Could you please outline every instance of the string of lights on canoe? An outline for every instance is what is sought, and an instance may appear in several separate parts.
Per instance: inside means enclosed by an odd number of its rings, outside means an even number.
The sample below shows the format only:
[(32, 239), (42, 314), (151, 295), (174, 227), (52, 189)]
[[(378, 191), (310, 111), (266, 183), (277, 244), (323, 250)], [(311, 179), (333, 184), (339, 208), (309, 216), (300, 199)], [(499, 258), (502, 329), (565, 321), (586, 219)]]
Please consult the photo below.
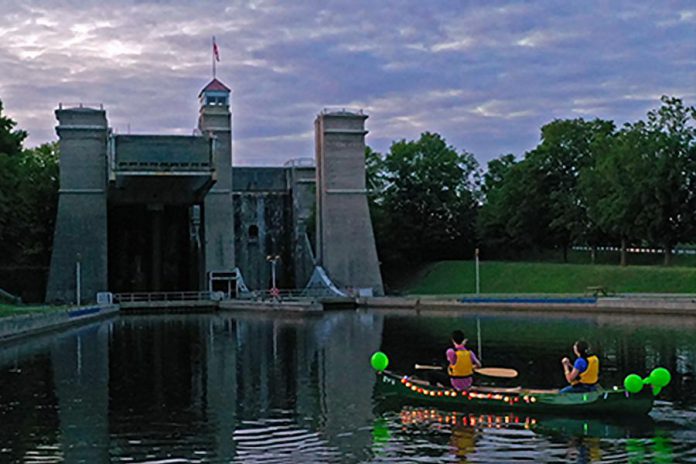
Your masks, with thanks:
[[(499, 393), (484, 393), (464, 391), (448, 390), (435, 390), (423, 387), (410, 381), (408, 377), (404, 376), (400, 381), (405, 387), (418, 394), (431, 397), (460, 397), (470, 399), (500, 401), (512, 405), (521, 401), (528, 403), (533, 403), (537, 402), (537, 398), (532, 395), (506, 395)], [(385, 383), (395, 383), (395, 381), (386, 377), (381, 377)]]

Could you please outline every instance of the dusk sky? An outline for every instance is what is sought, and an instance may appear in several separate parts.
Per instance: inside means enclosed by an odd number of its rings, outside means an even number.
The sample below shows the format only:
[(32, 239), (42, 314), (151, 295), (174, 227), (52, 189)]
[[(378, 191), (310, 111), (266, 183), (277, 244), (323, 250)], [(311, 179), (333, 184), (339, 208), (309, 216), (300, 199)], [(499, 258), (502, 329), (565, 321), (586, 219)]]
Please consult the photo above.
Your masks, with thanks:
[(56, 139), (54, 110), (60, 102), (103, 103), (111, 126), (118, 132), (190, 134), (197, 123), (197, 93), (211, 78), (211, 37), (216, 35), (221, 57), (216, 75), (232, 89), (234, 163), (238, 165), (281, 165), (290, 158), (313, 157), (313, 120), (322, 107), (362, 109), (367, 113), (368, 145), (384, 153), (394, 139), (416, 139), (422, 131), (438, 132), (457, 149), (473, 152), (483, 167), (489, 159), (511, 152), (520, 156), (539, 142), (539, 127), (555, 118), (607, 118), (620, 124), (642, 118), (649, 109), (658, 107), (661, 94), (680, 96), (688, 105), (696, 105), (696, 1), (566, 1), (358, 0), (342, 1), (188, 1), (0, 0), (0, 96), (7, 114), (29, 133), (27, 147)]

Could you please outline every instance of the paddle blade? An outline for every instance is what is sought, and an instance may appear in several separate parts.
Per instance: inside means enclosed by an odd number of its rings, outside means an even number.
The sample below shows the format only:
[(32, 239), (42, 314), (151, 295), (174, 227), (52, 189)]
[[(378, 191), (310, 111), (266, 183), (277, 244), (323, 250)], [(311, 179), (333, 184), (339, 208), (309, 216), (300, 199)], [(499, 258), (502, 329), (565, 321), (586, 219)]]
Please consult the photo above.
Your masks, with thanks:
[(491, 377), (508, 378), (513, 378), (517, 377), (518, 373), (515, 369), (508, 368), (488, 367), (477, 369), (474, 371), (478, 374)]
[(440, 366), (431, 365), (427, 365), (415, 364), (414, 368), (418, 370), (441, 370), (444, 369)]

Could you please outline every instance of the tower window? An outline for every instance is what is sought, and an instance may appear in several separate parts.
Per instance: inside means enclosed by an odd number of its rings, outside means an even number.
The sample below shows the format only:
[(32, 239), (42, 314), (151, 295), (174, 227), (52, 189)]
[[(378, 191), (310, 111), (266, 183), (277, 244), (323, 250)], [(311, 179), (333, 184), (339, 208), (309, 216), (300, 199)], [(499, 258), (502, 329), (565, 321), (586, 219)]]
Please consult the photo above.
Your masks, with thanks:
[(248, 228), (248, 240), (250, 243), (254, 243), (258, 242), (259, 234), (259, 229), (257, 225), (250, 225)]
[(206, 104), (212, 106), (223, 106), (227, 104), (227, 98), (223, 96), (207, 96), (206, 99)]

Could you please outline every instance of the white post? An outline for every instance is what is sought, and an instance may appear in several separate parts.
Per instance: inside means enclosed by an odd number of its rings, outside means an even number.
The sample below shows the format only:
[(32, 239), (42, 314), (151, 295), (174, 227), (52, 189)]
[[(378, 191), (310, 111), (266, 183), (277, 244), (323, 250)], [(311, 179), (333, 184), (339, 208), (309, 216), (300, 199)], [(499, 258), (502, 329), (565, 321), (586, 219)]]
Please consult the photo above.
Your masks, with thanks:
[(477, 317), (477, 330), (478, 350), (478, 357), (479, 361), (483, 364), (482, 352), (481, 343), (481, 334), (480, 319), (481, 318)]
[(268, 257), (267, 255), (267, 261), (271, 262), (272, 272), (272, 289), (276, 289), (276, 265), (277, 261), (281, 258), (277, 255), (273, 256), (269, 255)]
[(480, 295), (480, 284), (479, 263), (479, 250), (477, 247), (475, 250), (475, 267), (476, 289), (476, 295)]
[(81, 265), (80, 260), (81, 262), (81, 256), (79, 252), (76, 255), (76, 305), (80, 307), (81, 301)]
[(272, 287), (275, 288), (276, 288), (276, 260), (273, 260), (272, 263)]

